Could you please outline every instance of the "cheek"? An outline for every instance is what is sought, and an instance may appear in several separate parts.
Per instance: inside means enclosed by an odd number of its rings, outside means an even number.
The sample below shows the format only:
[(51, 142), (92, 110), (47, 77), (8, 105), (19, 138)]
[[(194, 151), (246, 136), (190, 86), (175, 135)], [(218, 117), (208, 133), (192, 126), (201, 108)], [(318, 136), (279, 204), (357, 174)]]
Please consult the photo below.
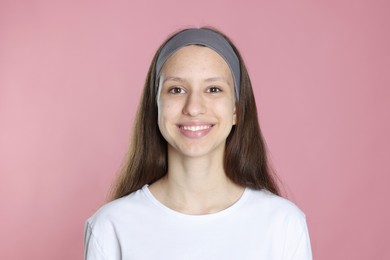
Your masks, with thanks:
[(235, 107), (229, 102), (230, 103), (221, 104), (220, 106), (216, 106), (215, 108), (218, 113), (222, 117), (227, 121), (231, 121), (233, 126), (235, 123), (236, 125), (236, 118)]
[(166, 102), (162, 101), (158, 103), (158, 118), (159, 124), (164, 122), (164, 121), (174, 117), (177, 113), (177, 106), (176, 106), (170, 103), (172, 102)]
[(157, 103), (158, 115), (158, 125), (161, 131), (161, 127), (164, 121), (164, 116), (166, 109), (164, 105), (164, 102), (160, 101)]

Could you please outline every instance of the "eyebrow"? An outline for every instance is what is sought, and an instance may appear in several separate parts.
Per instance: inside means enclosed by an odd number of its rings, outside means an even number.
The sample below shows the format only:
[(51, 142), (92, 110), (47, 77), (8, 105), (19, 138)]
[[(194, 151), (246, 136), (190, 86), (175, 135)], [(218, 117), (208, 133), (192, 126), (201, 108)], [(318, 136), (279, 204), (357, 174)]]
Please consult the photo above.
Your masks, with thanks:
[(165, 79), (164, 77), (163, 84), (167, 81), (174, 81), (182, 83), (186, 82), (186, 80), (182, 78), (178, 77), (171, 76), (167, 76)]
[(205, 79), (205, 82), (211, 82), (218, 81), (222, 81), (228, 84), (229, 86), (230, 84), (226, 78), (224, 77), (212, 77), (210, 78)]
[[(173, 81), (183, 83), (187, 82), (187, 80), (183, 79), (183, 78), (171, 76), (167, 76), (163, 81), (163, 85), (166, 81)], [(224, 77), (212, 77), (204, 80), (204, 82), (209, 82), (222, 81), (230, 85), (229, 81)]]

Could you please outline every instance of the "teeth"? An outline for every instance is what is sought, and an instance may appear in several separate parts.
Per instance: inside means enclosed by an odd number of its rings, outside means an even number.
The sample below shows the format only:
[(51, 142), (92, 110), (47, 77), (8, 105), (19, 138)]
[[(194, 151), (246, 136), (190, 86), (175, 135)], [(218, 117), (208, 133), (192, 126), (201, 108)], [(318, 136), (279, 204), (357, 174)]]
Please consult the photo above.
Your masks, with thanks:
[(199, 126), (182, 126), (182, 129), (192, 131), (196, 131), (203, 130), (207, 129), (211, 127), (210, 125), (201, 125)]

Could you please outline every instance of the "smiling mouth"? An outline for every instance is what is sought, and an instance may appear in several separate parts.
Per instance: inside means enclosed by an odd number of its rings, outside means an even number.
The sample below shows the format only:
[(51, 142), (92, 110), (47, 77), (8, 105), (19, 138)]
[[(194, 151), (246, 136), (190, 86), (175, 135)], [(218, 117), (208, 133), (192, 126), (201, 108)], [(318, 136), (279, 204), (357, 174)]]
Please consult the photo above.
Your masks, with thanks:
[(189, 126), (185, 126), (181, 125), (180, 127), (179, 125), (179, 128), (187, 131), (194, 131), (192, 132), (204, 130), (211, 128), (214, 125), (203, 125)]

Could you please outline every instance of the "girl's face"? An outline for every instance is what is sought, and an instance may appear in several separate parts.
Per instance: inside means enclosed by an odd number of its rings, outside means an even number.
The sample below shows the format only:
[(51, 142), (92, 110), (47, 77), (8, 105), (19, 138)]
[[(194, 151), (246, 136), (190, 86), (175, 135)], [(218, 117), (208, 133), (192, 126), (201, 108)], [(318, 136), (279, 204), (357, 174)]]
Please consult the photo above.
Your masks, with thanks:
[(230, 69), (222, 57), (210, 48), (199, 46), (191, 45), (182, 48), (175, 52), (165, 63), (161, 74), (157, 99), (158, 111), (158, 123), (160, 131), (168, 143), (168, 154), (176, 153), (182, 156), (192, 157), (211, 156), (223, 156), (226, 139), (236, 121), (236, 113), (233, 78)]

